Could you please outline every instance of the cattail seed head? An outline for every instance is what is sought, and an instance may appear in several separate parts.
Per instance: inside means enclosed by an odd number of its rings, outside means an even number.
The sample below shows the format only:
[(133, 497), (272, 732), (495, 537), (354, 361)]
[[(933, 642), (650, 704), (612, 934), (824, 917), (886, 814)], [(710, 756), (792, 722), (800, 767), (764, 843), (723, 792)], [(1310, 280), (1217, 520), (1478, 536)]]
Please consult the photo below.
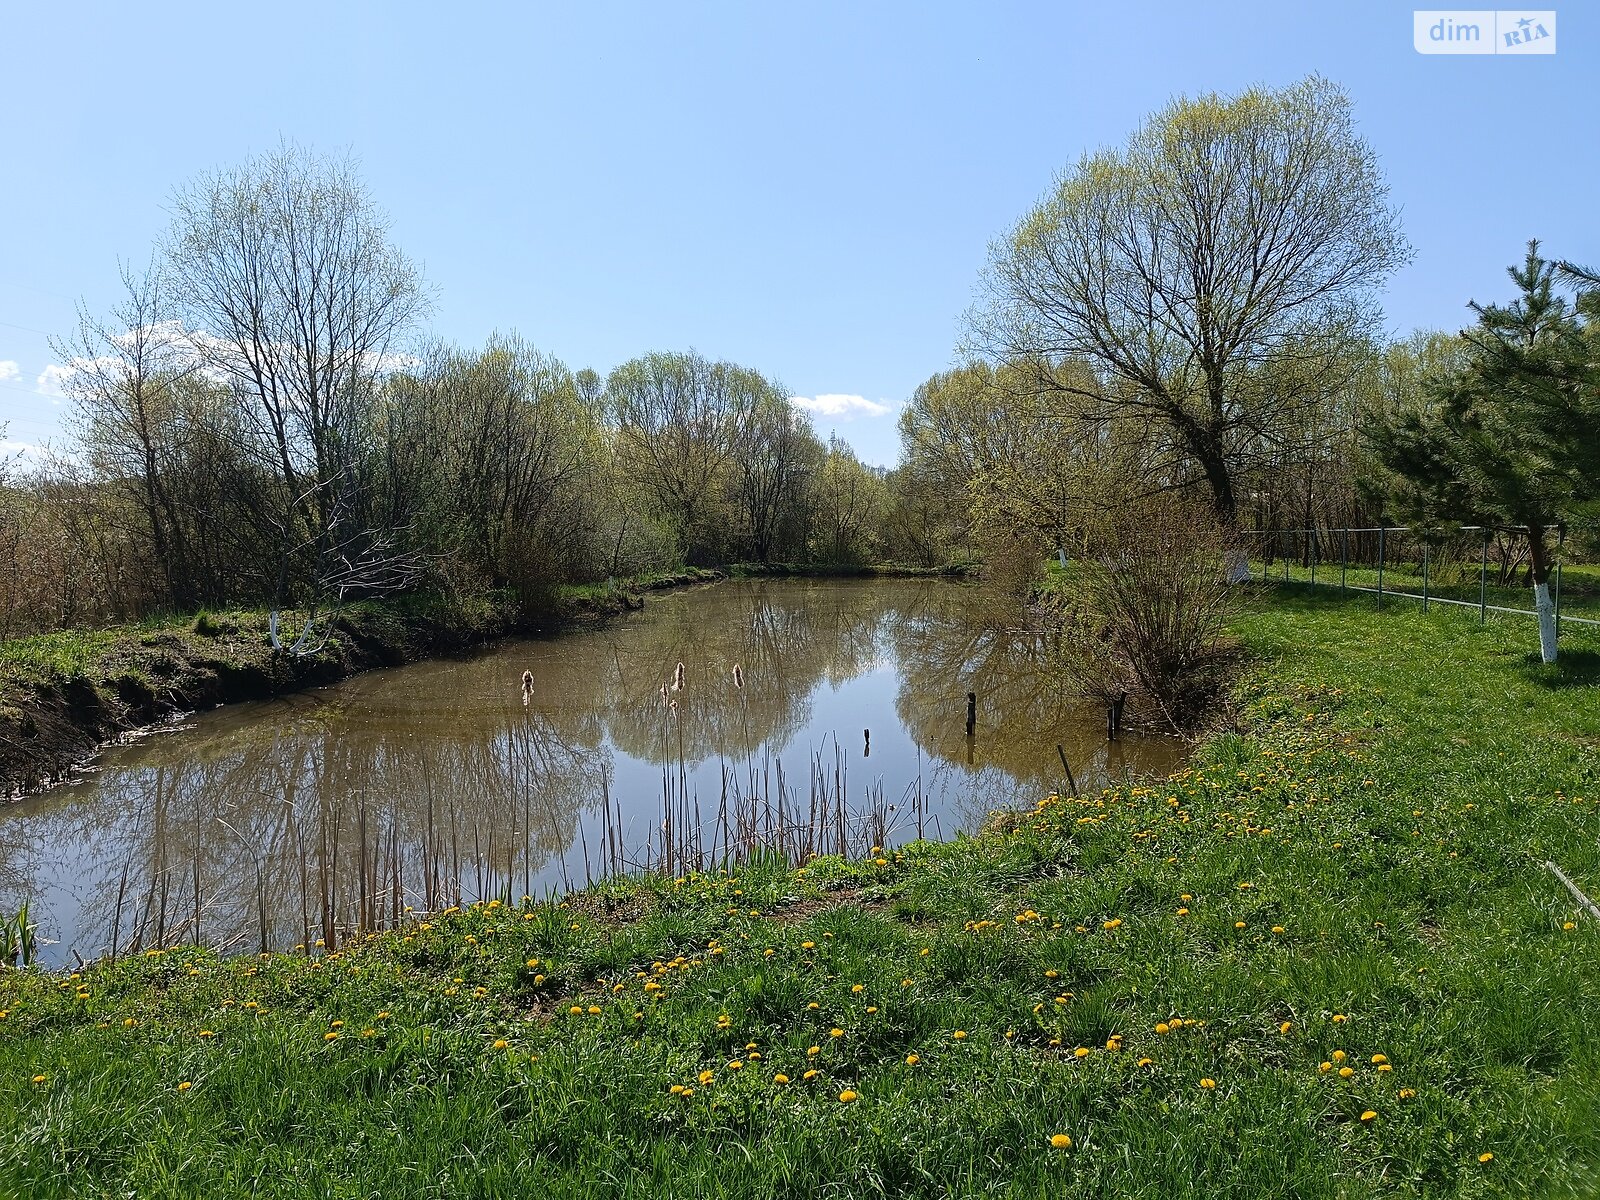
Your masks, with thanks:
[(732, 675), (734, 686), (739, 689), (742, 689), (744, 685), (743, 673), (739, 664), (734, 664), (732, 671)]

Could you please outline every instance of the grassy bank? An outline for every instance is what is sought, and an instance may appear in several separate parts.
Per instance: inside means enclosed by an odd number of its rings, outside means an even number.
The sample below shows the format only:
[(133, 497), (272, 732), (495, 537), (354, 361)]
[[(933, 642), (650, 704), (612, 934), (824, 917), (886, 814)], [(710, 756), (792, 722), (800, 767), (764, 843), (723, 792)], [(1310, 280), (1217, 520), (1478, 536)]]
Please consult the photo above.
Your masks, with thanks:
[(1595, 930), (1541, 863), (1553, 858), (1592, 893), (1600, 891), (1600, 641), (1572, 636), (1557, 668), (1536, 665), (1527, 621), (1490, 622), (1286, 592), (1265, 593), (1237, 630), (1259, 659), (1240, 693), (1241, 731), (1216, 738), (1181, 775), (1080, 799), (1049, 799), (978, 838), (909, 847), (861, 862), (765, 863), (728, 875), (613, 883), (555, 905), (512, 901), (443, 914), (336, 954), (219, 961), (197, 950), (154, 953), (66, 977), (0, 971), (0, 1195), (521, 1196), (525, 1195), (1592, 1196), (1600, 1192), (1600, 989)]

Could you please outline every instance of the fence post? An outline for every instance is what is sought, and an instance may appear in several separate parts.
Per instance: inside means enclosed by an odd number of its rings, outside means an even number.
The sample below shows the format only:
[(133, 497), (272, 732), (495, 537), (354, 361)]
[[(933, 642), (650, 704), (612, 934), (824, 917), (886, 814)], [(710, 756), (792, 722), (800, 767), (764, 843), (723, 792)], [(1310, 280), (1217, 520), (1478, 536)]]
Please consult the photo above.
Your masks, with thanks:
[(1562, 557), (1564, 548), (1565, 524), (1558, 524), (1558, 547), (1557, 560), (1555, 568), (1554, 607), (1556, 637), (1559, 642), (1560, 626), (1561, 590), (1562, 568)]
[(1319, 545), (1315, 528), (1310, 531), (1311, 551), (1310, 560), (1310, 583), (1314, 587), (1316, 583), (1316, 571)]
[(1342, 594), (1347, 593), (1347, 578), (1349, 529), (1347, 525), (1342, 531), (1341, 562), (1341, 580), (1340, 585)]
[[(1286, 583), (1290, 580), (1290, 565), (1291, 557), (1290, 552), (1290, 547), (1287, 543), (1284, 548), (1283, 559), (1283, 578)], [(1284, 531), (1286, 539), (1291, 536), (1288, 531)]]
[(1430, 556), (1428, 543), (1424, 540), (1423, 553), (1423, 612), (1429, 611), (1430, 596), (1429, 577)]
[(1489, 531), (1485, 529), (1484, 534), (1480, 572), (1480, 626), (1486, 624), (1486, 584), (1487, 562), (1489, 543)]
[(1386, 522), (1380, 519), (1379, 533), (1377, 591), (1377, 607), (1380, 612), (1382, 608), (1384, 579), (1386, 536)]

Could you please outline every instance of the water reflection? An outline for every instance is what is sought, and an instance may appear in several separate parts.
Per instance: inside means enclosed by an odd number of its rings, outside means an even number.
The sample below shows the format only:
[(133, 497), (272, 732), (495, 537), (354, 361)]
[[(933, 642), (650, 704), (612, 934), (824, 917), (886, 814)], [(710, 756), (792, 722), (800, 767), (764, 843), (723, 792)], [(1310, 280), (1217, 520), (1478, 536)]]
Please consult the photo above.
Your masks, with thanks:
[[(0, 901), (9, 911), (28, 898), (54, 961), (195, 940), (236, 950), (336, 944), (353, 933), (456, 902), (569, 887), (604, 871), (660, 864), (675, 868), (775, 840), (795, 854), (954, 833), (993, 808), (1027, 803), (1060, 783), (1059, 743), (1084, 787), (1123, 773), (1170, 768), (1180, 748), (1156, 738), (1105, 744), (1102, 713), (1074, 706), (1056, 685), (1048, 644), (981, 589), (939, 581), (737, 581), (653, 598), (644, 612), (604, 629), (507, 644), (472, 660), (431, 662), (356, 678), (330, 689), (205, 713), (183, 729), (108, 752), (85, 779), (0, 813)], [(978, 695), (975, 736), (965, 735), (966, 692)], [(523, 670), (535, 676), (531, 703), (519, 696)], [(686, 664), (682, 690), (669, 688), (677, 662)]]

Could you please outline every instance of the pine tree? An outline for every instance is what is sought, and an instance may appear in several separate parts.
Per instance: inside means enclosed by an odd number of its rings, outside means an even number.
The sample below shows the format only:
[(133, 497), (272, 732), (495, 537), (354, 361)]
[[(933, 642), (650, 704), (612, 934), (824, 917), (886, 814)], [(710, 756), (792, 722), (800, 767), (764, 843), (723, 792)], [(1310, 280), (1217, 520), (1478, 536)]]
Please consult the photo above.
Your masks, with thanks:
[(1378, 460), (1395, 476), (1391, 496), (1397, 508), (1419, 522), (1465, 522), (1526, 527), (1530, 547), (1530, 575), (1540, 627), (1541, 656), (1546, 663), (1557, 659), (1557, 629), (1549, 579), (1553, 563), (1552, 535), (1566, 522), (1585, 516), (1600, 504), (1600, 329), (1600, 291), (1581, 288), (1576, 306), (1556, 292), (1557, 265), (1540, 257), (1534, 240), (1522, 265), (1507, 271), (1521, 294), (1507, 306), (1470, 304), (1478, 323), (1461, 334), (1468, 356), (1463, 369), (1433, 381), (1422, 403), (1408, 410), (1376, 416), (1368, 433)]

